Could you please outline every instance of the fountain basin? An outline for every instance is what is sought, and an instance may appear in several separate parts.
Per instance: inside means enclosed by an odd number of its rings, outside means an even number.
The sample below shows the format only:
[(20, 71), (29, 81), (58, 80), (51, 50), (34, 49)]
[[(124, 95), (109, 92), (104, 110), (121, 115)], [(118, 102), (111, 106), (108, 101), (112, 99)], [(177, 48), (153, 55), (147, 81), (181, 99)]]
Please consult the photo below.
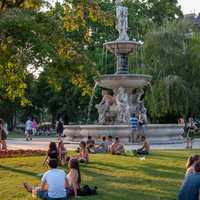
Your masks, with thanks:
[(112, 53), (116, 55), (119, 54), (129, 54), (133, 52), (139, 47), (141, 46), (141, 43), (140, 43), (136, 41), (126, 41), (114, 40), (116, 41), (107, 42), (103, 44), (104, 47)]
[(142, 88), (148, 85), (150, 82), (152, 78), (153, 77), (149, 75), (137, 74), (116, 74), (112, 75), (102, 75), (97, 79), (95, 81), (99, 86), (104, 88), (111, 89), (115, 89), (120, 87), (129, 88), (133, 89), (133, 90), (137, 88)]
[[(128, 143), (128, 139), (131, 132), (131, 128), (130, 125), (68, 125), (64, 126), (64, 134), (66, 135), (66, 139), (68, 140), (75, 141), (85, 140), (87, 137), (89, 135), (96, 139), (100, 137), (105, 136), (111, 135), (114, 137), (118, 136), (124, 143)], [(151, 143), (173, 143), (178, 140), (179, 141), (183, 140), (182, 139), (183, 127), (182, 125), (174, 124), (150, 124), (144, 126), (144, 131), (146, 136)]]

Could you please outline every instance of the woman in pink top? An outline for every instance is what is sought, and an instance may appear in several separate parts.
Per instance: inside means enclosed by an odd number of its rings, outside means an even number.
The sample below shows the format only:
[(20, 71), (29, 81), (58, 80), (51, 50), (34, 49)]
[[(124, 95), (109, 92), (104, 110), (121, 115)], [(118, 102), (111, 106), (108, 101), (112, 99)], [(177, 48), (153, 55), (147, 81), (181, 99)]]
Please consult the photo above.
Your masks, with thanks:
[(79, 161), (77, 159), (73, 158), (71, 159), (70, 159), (68, 164), (69, 172), (67, 175), (67, 179), (69, 184), (69, 194), (70, 196), (74, 196), (76, 199), (78, 196), (78, 192), (80, 188), (81, 181), (81, 177), (79, 165)]
[(191, 174), (195, 173), (194, 165), (200, 160), (200, 155), (193, 155), (195, 156), (190, 156), (188, 159), (186, 166), (186, 175), (185, 176), (191, 175)]
[(37, 123), (35, 119), (33, 119), (32, 124), (32, 129), (33, 135), (36, 135), (37, 131)]

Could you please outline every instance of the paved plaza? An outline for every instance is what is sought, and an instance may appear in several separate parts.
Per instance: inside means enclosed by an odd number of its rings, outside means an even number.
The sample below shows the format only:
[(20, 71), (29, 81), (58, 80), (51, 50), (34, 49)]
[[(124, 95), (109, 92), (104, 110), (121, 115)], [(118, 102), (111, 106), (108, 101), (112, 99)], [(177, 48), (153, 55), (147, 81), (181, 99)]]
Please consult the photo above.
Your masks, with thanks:
[[(48, 146), (50, 141), (57, 141), (57, 139), (55, 138), (35, 138), (31, 141), (24, 141), (26, 140), (22, 138), (20, 138), (15, 139), (11, 139), (7, 140), (8, 145), (8, 149), (34, 149), (34, 150), (38, 149), (43, 150), (47, 150)], [(151, 144), (151, 149), (184, 149), (186, 145), (185, 141), (183, 140), (181, 141), (174, 141), (174, 143), (161, 143)], [(76, 143), (69, 141), (65, 140), (65, 145), (68, 150), (75, 150), (78, 145), (78, 143)], [(198, 149), (200, 149), (200, 139), (195, 139), (193, 143), (193, 148)], [(125, 147), (127, 150), (134, 149), (138, 148), (140, 145), (136, 144), (132, 145), (125, 145)]]

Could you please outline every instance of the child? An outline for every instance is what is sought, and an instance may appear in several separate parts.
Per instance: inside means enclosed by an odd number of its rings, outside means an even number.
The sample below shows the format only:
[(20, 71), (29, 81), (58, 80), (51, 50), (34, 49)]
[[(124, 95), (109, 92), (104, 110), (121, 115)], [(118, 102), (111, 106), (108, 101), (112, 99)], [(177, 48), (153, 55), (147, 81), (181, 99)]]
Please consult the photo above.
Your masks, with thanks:
[(48, 151), (47, 152), (45, 159), (43, 163), (43, 166), (46, 164), (48, 159), (56, 159), (58, 162), (58, 159), (59, 153), (55, 142), (50, 142)]
[(80, 143), (80, 155), (78, 156), (78, 160), (83, 163), (87, 163), (89, 160), (89, 155), (88, 150), (86, 146), (86, 142), (82, 141)]
[(59, 160), (61, 165), (62, 165), (62, 166), (66, 164), (66, 154), (67, 152), (65, 146), (64, 148), (64, 144), (62, 140), (61, 140), (58, 145)]

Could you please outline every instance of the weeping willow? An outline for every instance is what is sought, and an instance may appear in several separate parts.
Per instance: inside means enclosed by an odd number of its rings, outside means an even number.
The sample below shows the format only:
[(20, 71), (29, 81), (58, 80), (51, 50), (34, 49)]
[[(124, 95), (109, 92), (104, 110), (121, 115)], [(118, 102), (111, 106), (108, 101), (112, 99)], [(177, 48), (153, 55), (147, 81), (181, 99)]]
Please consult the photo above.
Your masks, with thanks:
[[(151, 74), (153, 78), (151, 88), (146, 93), (145, 99), (149, 114), (153, 122), (159, 122), (160, 119), (167, 118), (175, 119), (177, 117), (181, 114), (186, 116), (192, 112), (196, 114), (200, 114), (200, 83), (199, 79), (200, 69), (200, 34), (191, 23), (189, 23), (182, 21), (177, 22), (165, 23), (162, 27), (154, 28), (152, 32), (148, 33), (145, 38), (144, 53), (144, 57), (145, 69), (142, 69), (144, 73)], [(141, 72), (141, 69), (137, 70)]]

